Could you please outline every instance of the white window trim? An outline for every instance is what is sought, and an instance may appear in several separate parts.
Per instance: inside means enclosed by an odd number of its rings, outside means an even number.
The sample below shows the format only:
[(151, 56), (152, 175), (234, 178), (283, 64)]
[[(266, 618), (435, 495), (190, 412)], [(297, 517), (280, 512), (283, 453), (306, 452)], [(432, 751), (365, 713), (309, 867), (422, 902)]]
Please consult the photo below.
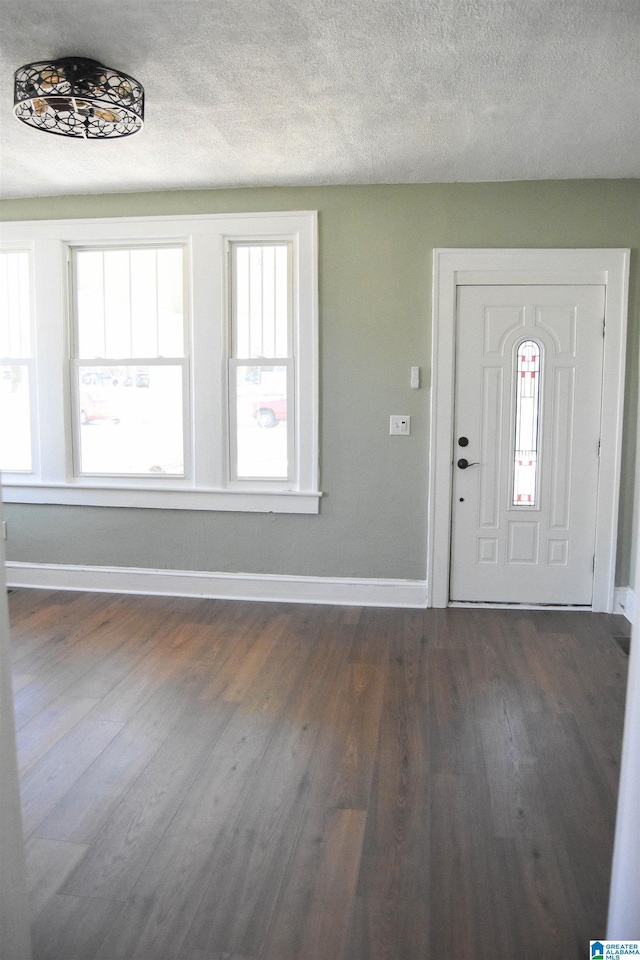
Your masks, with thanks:
[[(130, 507), (289, 513), (318, 513), (321, 494), (318, 488), (318, 335), (317, 214), (314, 210), (268, 213), (5, 222), (1, 227), (2, 248), (30, 250), (33, 300), (36, 319), (36, 370), (38, 402), (34, 414), (34, 472), (30, 474), (3, 473), (5, 502), (73, 504)], [(195, 451), (184, 478), (166, 477), (75, 477), (72, 453), (68, 337), (68, 255), (70, 246), (121, 244), (139, 242), (182, 242), (188, 245), (190, 268), (189, 318), (191, 347), (191, 433), (186, 449)], [(296, 423), (297, 475), (288, 481), (229, 481), (228, 390), (227, 350), (228, 344), (227, 248), (231, 241), (292, 240), (294, 261), (295, 383), (300, 385)]]
[(449, 603), (450, 547), (453, 444), (453, 396), (456, 342), (456, 291), (458, 286), (468, 284), (597, 284), (606, 286), (605, 307), (606, 335), (604, 353), (600, 468), (598, 494), (592, 606), (594, 612), (614, 612), (617, 533), (621, 464), (630, 251), (626, 249), (470, 249), (443, 248), (433, 250), (433, 305), (432, 370), (427, 549), (427, 606), (446, 607)]

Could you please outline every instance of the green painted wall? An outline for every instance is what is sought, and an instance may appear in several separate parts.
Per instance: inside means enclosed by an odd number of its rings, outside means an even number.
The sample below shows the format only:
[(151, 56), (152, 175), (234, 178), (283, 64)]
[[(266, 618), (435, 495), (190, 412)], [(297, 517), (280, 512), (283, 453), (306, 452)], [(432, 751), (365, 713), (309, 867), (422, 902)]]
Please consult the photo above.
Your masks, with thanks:
[[(320, 516), (295, 516), (9, 505), (9, 560), (286, 574), (424, 579), (425, 575), (432, 249), (436, 247), (629, 247), (633, 249), (623, 474), (617, 583), (629, 584), (635, 465), (640, 286), (640, 180), (619, 181), (575, 181), (221, 190), (25, 199), (0, 203), (1, 219), (33, 219), (314, 209), (319, 210), (320, 248), (321, 430), (321, 487), (325, 493)], [(389, 413), (412, 414), (412, 435), (409, 439), (388, 437)], [(409, 390), (410, 365), (423, 367), (422, 390)]]

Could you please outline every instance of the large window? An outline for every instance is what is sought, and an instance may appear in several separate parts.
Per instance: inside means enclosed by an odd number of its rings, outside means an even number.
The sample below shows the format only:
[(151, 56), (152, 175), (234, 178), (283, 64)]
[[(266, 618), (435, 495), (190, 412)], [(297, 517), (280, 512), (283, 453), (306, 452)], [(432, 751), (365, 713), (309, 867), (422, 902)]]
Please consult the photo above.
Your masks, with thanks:
[(186, 389), (188, 381), (184, 263), (186, 251), (182, 245), (106, 249), (82, 248), (72, 251), (72, 379), (75, 403), (73, 416), (76, 475), (185, 475), (185, 422), (187, 406)]
[(3, 225), (2, 240), (10, 245), (0, 259), (0, 358), (2, 413), (0, 456), (7, 501), (317, 513), (317, 362), (316, 221), (312, 212), (241, 216), (17, 223)]

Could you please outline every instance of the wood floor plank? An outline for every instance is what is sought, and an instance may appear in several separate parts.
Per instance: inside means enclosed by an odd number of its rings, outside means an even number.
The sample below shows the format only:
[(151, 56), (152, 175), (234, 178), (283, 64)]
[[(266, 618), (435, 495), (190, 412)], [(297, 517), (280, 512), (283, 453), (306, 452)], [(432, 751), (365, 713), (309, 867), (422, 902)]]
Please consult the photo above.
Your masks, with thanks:
[[(586, 742), (599, 769), (605, 776), (613, 797), (617, 796), (617, 789), (619, 777), (619, 745), (621, 740), (624, 715), (624, 701), (622, 695), (625, 684), (628, 661), (622, 661), (612, 643), (600, 643), (593, 632), (585, 629), (580, 639), (576, 634), (545, 634), (545, 649), (550, 657), (556, 675), (563, 679), (564, 708), (575, 717), (581, 730), (589, 728), (589, 736)], [(584, 656), (584, 645), (588, 645), (589, 657)]]
[[(431, 944), (431, 931), (432, 921), (430, 900), (420, 898), (403, 902), (404, 913), (401, 917), (401, 924), (397, 960), (424, 960), (425, 952), (425, 944)], [(386, 959), (385, 951), (377, 949), (377, 939), (372, 939), (372, 947), (371, 960)], [(394, 957), (393, 953), (388, 953), (389, 957)], [(384, 947), (384, 940), (380, 939), (383, 947)], [(438, 882), (435, 876), (433, 883)], [(354, 956), (348, 960), (355, 960)], [(366, 952), (363, 956), (367, 956)]]
[(542, 771), (537, 761), (511, 757), (492, 751), (487, 753), (485, 760), (486, 773), (491, 804), (491, 825), (494, 836), (504, 839), (515, 839), (519, 837), (534, 838), (546, 835), (549, 821), (548, 803), (542, 784)]
[[(62, 796), (38, 828), (38, 836), (84, 843), (92, 842), (130, 788), (166, 739), (182, 713), (188, 708), (191, 696), (206, 682), (190, 669), (171, 683), (171, 678), (145, 703), (129, 722), (123, 726), (114, 741), (83, 776)], [(112, 723), (112, 721), (92, 721), (96, 723)]]
[(459, 649), (443, 650), (436, 649), (430, 652), (427, 679), (428, 689), (426, 695), (429, 707), (430, 767), (432, 773), (448, 773), (462, 775), (482, 767), (484, 758), (468, 653)]
[[(358, 873), (365, 824), (367, 816), (365, 810), (347, 810), (338, 808), (328, 811), (329, 825), (324, 834), (323, 855), (317, 866), (315, 874), (312, 899), (330, 903), (337, 901), (350, 901), (354, 895)], [(310, 823), (301, 829), (301, 844), (311, 835), (315, 835), (315, 811), (310, 811)], [(345, 864), (340, 861), (343, 855), (349, 868), (345, 871)]]
[[(357, 880), (366, 820), (366, 811), (331, 808), (323, 812), (310, 806), (305, 814), (287, 878), (277, 909), (277, 920), (271, 925), (262, 954), (266, 959), (291, 960), (317, 955), (317, 941), (326, 948), (328, 956), (342, 957), (346, 952), (351, 914)], [(328, 943), (329, 931), (325, 929), (327, 918), (333, 915), (336, 920), (336, 929), (331, 935), (331, 949)]]
[(85, 658), (76, 660), (70, 654), (45, 674), (35, 679), (19, 691), (14, 700), (16, 729), (18, 730), (27, 723), (32, 720), (42, 711), (49, 707), (79, 678), (91, 669), (91, 665)]
[(224, 694), (225, 700), (237, 702), (242, 702), (250, 693), (252, 687), (267, 665), (272, 651), (288, 624), (290, 618), (286, 615), (275, 616), (266, 622), (256, 637), (256, 641), (241, 662), (237, 664), (235, 673)]
[(428, 826), (430, 760), (430, 746), (427, 731), (428, 708), (417, 690), (412, 695), (407, 691), (414, 686), (407, 682), (406, 663), (395, 660), (390, 663), (380, 724), (376, 766), (368, 809), (367, 825), (358, 888), (359, 897), (381, 900), (401, 900), (410, 895), (414, 897), (429, 897), (429, 854), (430, 840)]
[(457, 650), (466, 650), (469, 644), (477, 639), (479, 631), (484, 634), (484, 612), (471, 608), (454, 609), (430, 609), (425, 612), (426, 622), (432, 649)]
[(113, 722), (92, 720), (85, 717), (80, 721), (45, 754), (25, 775), (21, 781), (22, 813), (24, 834), (28, 836), (39, 827), (61, 798), (65, 796), (122, 730), (122, 725)]
[(397, 628), (397, 617), (392, 611), (381, 608), (365, 608), (362, 612), (353, 634), (350, 653), (350, 662), (358, 662), (374, 664), (382, 664), (388, 660), (390, 639), (395, 635)]
[(467, 655), (469, 660), (470, 680), (473, 687), (475, 713), (480, 729), (485, 753), (506, 754), (515, 759), (529, 761), (534, 759), (535, 754), (531, 744), (525, 710), (517, 688), (515, 669), (511, 662), (508, 642), (498, 634), (470, 645)]
[[(138, 661), (132, 667), (108, 692), (92, 712), (92, 718), (126, 722), (132, 719), (136, 714), (159, 689), (169, 683), (171, 677), (192, 668), (190, 664), (202, 655), (203, 650), (212, 657), (221, 656), (224, 660), (223, 644), (211, 627), (199, 625), (195, 627), (179, 626), (171, 619), (157, 629), (154, 647)], [(209, 681), (207, 674), (203, 673), (204, 680)]]
[(329, 724), (322, 728), (318, 762), (308, 803), (328, 808), (367, 809), (371, 792), (388, 664), (349, 663), (343, 668), (338, 689), (336, 707)]
[[(264, 659), (263, 667), (251, 681), (247, 678), (243, 698), (215, 748), (219, 755), (258, 759), (262, 758), (299, 677), (310, 654), (309, 648), (287, 640), (275, 644), (269, 636), (266, 643), (269, 653)], [(256, 649), (261, 650), (262, 639), (255, 642), (250, 653), (241, 666), (251, 658)], [(225, 691), (224, 698), (228, 697), (230, 691)], [(230, 702), (238, 702), (234, 695)], [(237, 688), (231, 693), (237, 693)]]
[(58, 894), (50, 899), (38, 916), (32, 926), (33, 960), (92, 960), (99, 946), (122, 907), (122, 903), (108, 900), (90, 899), (66, 896)]
[(254, 780), (251, 796), (245, 800), (232, 835), (218, 862), (212, 866), (212, 878), (208, 884), (185, 944), (206, 950), (248, 951), (250, 943), (255, 948), (252, 952), (259, 954), (306, 801), (309, 781), (309, 762), (306, 745), (315, 734), (300, 727), (290, 731), (289, 757), (279, 761), (274, 757), (268, 774), (258, 772)]
[(197, 949), (187, 948), (176, 956), (175, 960), (259, 960), (259, 958), (242, 955), (236, 953), (220, 952), (211, 953)]
[(476, 708), (475, 713), (482, 743), (492, 811), (494, 835), (503, 838), (545, 836), (548, 826), (548, 813), (541, 781), (541, 773), (531, 741), (526, 713), (518, 692), (514, 668), (511, 663), (508, 644), (496, 629), (493, 637), (482, 640), (470, 646), (468, 654)]
[(80, 720), (88, 714), (98, 701), (94, 699), (61, 696), (46, 709), (38, 714), (17, 732), (17, 743), (19, 772), (21, 777), (56, 744)]
[(135, 665), (106, 695), (101, 698), (92, 713), (92, 718), (115, 721), (125, 723), (131, 720), (166, 682), (171, 674), (179, 669), (183, 660), (170, 653), (159, 659), (152, 651)]
[(12, 686), (13, 694), (16, 694), (26, 686), (32, 683), (36, 678), (35, 674), (23, 673), (16, 669), (12, 671)]
[(369, 960), (405, 960), (422, 960), (425, 956), (425, 946), (428, 942), (428, 936), (420, 936), (420, 954), (413, 954), (408, 951), (406, 943), (401, 952), (401, 940), (409, 911), (414, 911), (419, 904), (413, 903), (367, 899), (358, 896), (354, 903), (346, 960), (360, 960), (365, 957)]
[(169, 734), (91, 845), (85, 857), (60, 891), (66, 894), (122, 900), (126, 900), (185, 797), (220, 735), (236, 708), (234, 704), (221, 704), (218, 709), (199, 716), (189, 715)]
[(68, 615), (62, 621), (70, 621), (65, 628), (64, 622), (59, 624), (55, 635), (48, 638), (50, 642), (40, 646), (34, 655), (24, 657), (18, 661), (17, 668), (27, 670), (35, 675), (35, 679), (21, 690), (15, 699), (16, 725), (18, 729), (51, 703), (54, 698), (76, 687), (69, 695), (77, 696), (79, 692), (77, 688), (80, 680), (96, 669), (119, 647), (126, 643), (125, 620), (119, 617), (121, 610), (120, 603), (116, 599), (105, 609), (100, 605), (97, 610), (87, 609), (86, 604), (77, 603), (86, 620), (73, 608), (75, 615), (73, 619)]
[(330, 903), (320, 900), (312, 899), (305, 921), (304, 935), (300, 951), (297, 956), (297, 960), (323, 960), (327, 957), (343, 960), (346, 956), (353, 905), (352, 900), (350, 898)]
[(90, 594), (79, 594), (74, 601), (59, 608), (56, 616), (55, 629), (44, 646), (37, 637), (16, 663), (19, 668), (29, 670), (40, 676), (73, 652), (75, 661), (86, 660), (92, 665), (98, 662), (112, 650), (126, 642), (126, 627), (130, 620), (139, 615), (132, 606), (130, 597), (104, 595), (99, 603), (93, 603)]
[(620, 770), (620, 748), (624, 723), (624, 705), (615, 703), (615, 698), (609, 696), (610, 687), (601, 688), (598, 696), (590, 694), (577, 704), (572, 712), (580, 728), (584, 730), (589, 728), (589, 735), (586, 739), (587, 746), (609, 788), (613, 799), (617, 798)]
[[(76, 602), (80, 594), (58, 593), (54, 599), (42, 599), (43, 591), (33, 591), (30, 599), (21, 604), (25, 591), (17, 591), (9, 596), (9, 610), (12, 641), (12, 661), (15, 665), (28, 653), (39, 648), (64, 635), (67, 621), (64, 617), (64, 611), (69, 602)], [(90, 613), (94, 611), (99, 604), (94, 600), (87, 594)]]
[(127, 635), (127, 639), (103, 660), (68, 688), (66, 695), (70, 697), (85, 697), (101, 699), (107, 695), (113, 688), (124, 677), (162, 641), (153, 623), (146, 623), (143, 635)]
[(52, 896), (58, 893), (67, 878), (87, 851), (87, 846), (60, 841), (31, 837), (26, 841), (25, 850), (28, 882), (31, 905), (31, 915), (34, 919)]
[[(431, 873), (433, 878), (430, 894), (431, 921), (430, 926), (430, 948), (435, 956), (455, 957), (459, 960), (478, 960), (485, 957), (480, 944), (495, 943), (495, 936), (500, 928), (498, 912), (493, 900), (493, 892), (486, 872), (495, 858), (495, 841), (492, 837), (489, 800), (486, 785), (477, 774), (435, 773), (430, 786), (431, 811), (430, 824)], [(497, 951), (492, 956), (518, 956), (517, 952)]]
[(579, 727), (571, 715), (538, 714), (528, 718), (539, 755), (538, 760), (543, 775), (542, 780), (554, 828), (568, 854), (573, 878), (596, 929), (604, 930), (606, 918), (606, 904), (598, 891), (608, 888), (612, 848), (611, 840), (615, 824), (615, 805), (611, 802), (608, 787), (586, 745)]
[(544, 637), (538, 633), (533, 618), (519, 617), (509, 643), (510, 659), (516, 669), (518, 691), (525, 710), (528, 715), (543, 712), (559, 713), (566, 709), (561, 680), (555, 673), (549, 658)]
[(321, 722), (328, 719), (333, 712), (337, 690), (336, 678), (349, 650), (337, 635), (328, 640), (317, 638), (305, 674), (286, 708), (254, 779), (251, 792), (242, 806), (233, 833), (216, 867), (214, 879), (207, 889), (185, 941), (185, 947), (260, 955), (304, 809), (317, 756), (313, 753)]
[(537, 960), (542, 956), (555, 960), (581, 960), (585, 955), (585, 943), (602, 933), (575, 903), (573, 888), (567, 886), (558, 864), (558, 845), (537, 839), (533, 841), (522, 838), (515, 841), (497, 840), (499, 870), (503, 878), (505, 892), (500, 927), (502, 931), (508, 930), (508, 943), (516, 945), (517, 955), (525, 960)]
[(258, 766), (256, 761), (211, 756), (200, 772), (139, 879), (101, 948), (96, 960), (171, 960), (180, 954), (181, 946), (224, 848), (229, 840), (234, 823), (243, 800), (249, 790)]
[(215, 632), (217, 651), (207, 666), (206, 675), (207, 681), (200, 695), (208, 700), (226, 699), (225, 694), (239, 674), (243, 671), (246, 659), (250, 657), (256, 645), (260, 645), (260, 636), (253, 627), (245, 630), (241, 628), (237, 629), (232, 636), (220, 636)]

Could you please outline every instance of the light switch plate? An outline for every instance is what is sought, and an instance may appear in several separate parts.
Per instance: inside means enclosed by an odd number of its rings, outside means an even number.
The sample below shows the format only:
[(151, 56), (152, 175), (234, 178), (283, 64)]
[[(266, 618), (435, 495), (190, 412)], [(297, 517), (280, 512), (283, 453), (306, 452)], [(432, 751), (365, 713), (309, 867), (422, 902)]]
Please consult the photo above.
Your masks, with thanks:
[(390, 415), (390, 435), (409, 436), (411, 431), (411, 418), (407, 415)]

